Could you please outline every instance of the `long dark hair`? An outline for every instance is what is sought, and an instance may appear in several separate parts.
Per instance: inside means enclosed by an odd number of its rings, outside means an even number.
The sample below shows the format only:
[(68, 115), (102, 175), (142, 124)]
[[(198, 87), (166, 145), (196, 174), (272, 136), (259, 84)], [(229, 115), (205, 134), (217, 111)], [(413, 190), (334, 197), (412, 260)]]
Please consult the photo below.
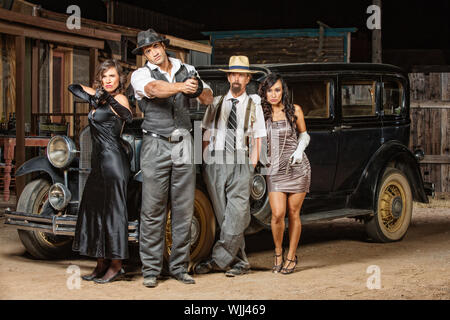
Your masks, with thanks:
[(93, 85), (94, 89), (102, 88), (102, 78), (104, 73), (111, 68), (115, 68), (119, 76), (119, 84), (117, 88), (111, 94), (114, 96), (118, 94), (122, 94), (125, 92), (126, 88), (125, 88), (127, 80), (126, 74), (124, 73), (122, 68), (118, 61), (114, 59), (108, 59), (101, 63), (97, 68), (95, 78)]
[(271, 105), (267, 99), (267, 91), (280, 79), (282, 86), (282, 97), (281, 102), (284, 107), (283, 110), (286, 116), (288, 122), (293, 129), (296, 129), (296, 125), (297, 117), (295, 114), (295, 108), (293, 104), (289, 100), (289, 91), (286, 83), (280, 75), (276, 74), (269, 74), (265, 79), (260, 85), (259, 88), (258, 93), (261, 98), (261, 103), (264, 115), (265, 120), (272, 119), (273, 110)]

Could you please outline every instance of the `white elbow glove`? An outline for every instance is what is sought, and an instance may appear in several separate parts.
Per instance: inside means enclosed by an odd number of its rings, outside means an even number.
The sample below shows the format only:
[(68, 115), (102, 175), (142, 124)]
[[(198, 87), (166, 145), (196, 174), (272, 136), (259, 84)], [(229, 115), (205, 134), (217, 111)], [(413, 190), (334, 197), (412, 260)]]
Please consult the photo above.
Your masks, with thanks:
[(300, 134), (298, 140), (298, 144), (297, 148), (290, 158), (291, 162), (291, 164), (300, 163), (302, 163), (301, 162), (303, 158), (303, 153), (310, 141), (310, 137), (306, 131)]

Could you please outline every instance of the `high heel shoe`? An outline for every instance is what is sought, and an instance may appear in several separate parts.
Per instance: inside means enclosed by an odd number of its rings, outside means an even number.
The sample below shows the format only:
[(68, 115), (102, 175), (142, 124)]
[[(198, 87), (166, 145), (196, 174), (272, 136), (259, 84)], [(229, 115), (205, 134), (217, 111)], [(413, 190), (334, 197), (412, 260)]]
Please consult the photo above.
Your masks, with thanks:
[(119, 280), (125, 273), (124, 269), (122, 267), (115, 275), (108, 279), (96, 278), (93, 280), (95, 283), (102, 284), (108, 283)]
[[(296, 267), (298, 261), (297, 254), (295, 257), (295, 260), (287, 259), (289, 262), (287, 266), (282, 268), (281, 271), (282, 274), (289, 274), (293, 273)], [(289, 268), (288, 267), (292, 264), (290, 263), (294, 263), (293, 267)]]
[(100, 278), (103, 277), (106, 273), (108, 269), (108, 267), (106, 267), (106, 268), (98, 273), (92, 273), (88, 275), (81, 276), (82, 279), (86, 281), (92, 281), (96, 278)]
[[(274, 264), (272, 268), (272, 272), (275, 273), (279, 273), (281, 270), (284, 263), (284, 248), (282, 249), (282, 253), (277, 255), (275, 251), (274, 258)], [(277, 258), (281, 256), (282, 258), (282, 259), (281, 263), (277, 265), (276, 262), (277, 262)]]

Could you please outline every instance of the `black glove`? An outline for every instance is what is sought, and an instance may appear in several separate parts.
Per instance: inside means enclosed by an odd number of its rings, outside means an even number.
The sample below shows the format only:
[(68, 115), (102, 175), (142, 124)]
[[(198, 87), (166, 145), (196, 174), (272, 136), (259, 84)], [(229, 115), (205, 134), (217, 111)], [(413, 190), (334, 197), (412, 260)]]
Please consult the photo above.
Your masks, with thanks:
[(102, 88), (97, 88), (96, 91), (95, 95), (93, 96), (92, 97), (93, 102), (96, 106), (97, 107), (103, 104), (109, 100), (110, 96), (110, 95), (107, 91)]
[(80, 84), (72, 84), (68, 86), (68, 90), (75, 96), (84, 101), (89, 103), (90, 104), (95, 108), (97, 108), (97, 104), (93, 100), (93, 96), (84, 91)]
[(189, 94), (183, 93), (186, 97), (191, 98), (196, 98), (201, 95), (201, 94), (203, 90), (203, 84), (201, 80), (196, 71), (193, 70), (189, 72), (187, 76), (182, 82), (184, 82), (188, 80), (189, 79), (194, 79), (198, 81), (198, 87), (196, 92), (192, 94)]
[(91, 95), (84, 91), (80, 84), (73, 84), (69, 85), (68, 90), (74, 95), (84, 101), (89, 103), (94, 109), (98, 108), (100, 104), (99, 102), (101, 102), (105, 101), (109, 94), (105, 91), (102, 89), (97, 89), (96, 93), (95, 95)]

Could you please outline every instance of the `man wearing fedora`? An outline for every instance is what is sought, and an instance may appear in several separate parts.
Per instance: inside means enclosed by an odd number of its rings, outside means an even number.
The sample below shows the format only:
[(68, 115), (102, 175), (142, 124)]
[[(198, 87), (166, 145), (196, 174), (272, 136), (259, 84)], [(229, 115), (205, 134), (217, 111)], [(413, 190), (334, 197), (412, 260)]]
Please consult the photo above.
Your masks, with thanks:
[(205, 131), (203, 136), (204, 158), (204, 178), (214, 209), (217, 221), (220, 227), (220, 237), (213, 247), (211, 257), (197, 265), (194, 270), (198, 274), (208, 273), (214, 270), (225, 271), (225, 276), (232, 277), (248, 273), (250, 266), (245, 251), (244, 232), (250, 222), (250, 189), (254, 168), (258, 162), (261, 145), (261, 138), (266, 136), (264, 117), (259, 96), (247, 94), (246, 88), (251, 79), (251, 74), (256, 72), (250, 70), (248, 57), (244, 56), (232, 56), (229, 61), (229, 69), (219, 69), (226, 72), (230, 88), (226, 95), (215, 97), (213, 104), (209, 106), (203, 118), (202, 127)]
[[(210, 104), (213, 99), (212, 90), (196, 76), (195, 68), (167, 55), (165, 50), (169, 40), (150, 29), (138, 33), (137, 39), (138, 43), (132, 53), (144, 55), (147, 60), (145, 66), (134, 71), (131, 77), (131, 81), (139, 107), (144, 114), (142, 129), (144, 133), (141, 151), (141, 169), (143, 173), (141, 218), (140, 219), (140, 255), (143, 266), (144, 286), (155, 287), (162, 270), (168, 202), (170, 193), (172, 242), (170, 258), (168, 266), (170, 274), (178, 280), (189, 285), (196, 282), (187, 272), (190, 253), (190, 231), (194, 207), (195, 181), (196, 176), (192, 152), (192, 127), (189, 115), (189, 98), (198, 98), (202, 104)], [(183, 158), (189, 161), (175, 161), (174, 155), (183, 154)]]

